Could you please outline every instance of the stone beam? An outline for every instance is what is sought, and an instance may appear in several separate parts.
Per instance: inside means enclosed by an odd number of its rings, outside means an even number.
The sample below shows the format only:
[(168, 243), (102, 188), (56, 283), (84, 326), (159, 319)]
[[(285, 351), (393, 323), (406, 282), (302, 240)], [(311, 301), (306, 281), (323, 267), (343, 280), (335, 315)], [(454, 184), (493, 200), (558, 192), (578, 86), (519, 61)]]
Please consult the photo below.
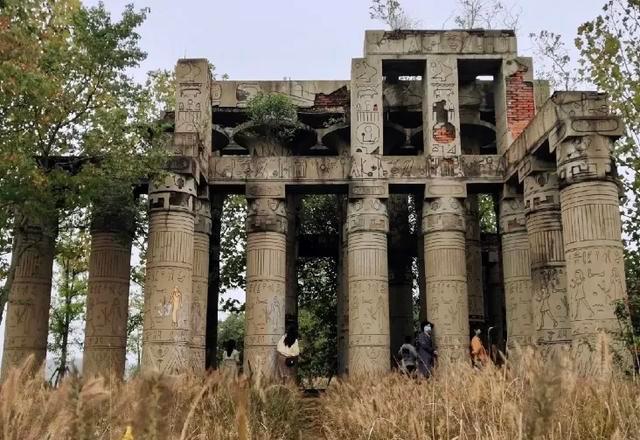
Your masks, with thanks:
[(596, 133), (612, 137), (617, 137), (623, 134), (624, 127), (619, 117), (610, 113), (606, 96), (602, 93), (592, 92), (556, 92), (546, 102), (517, 139), (515, 139), (504, 154), (506, 170), (505, 177), (507, 181), (516, 174), (528, 156), (532, 155), (542, 145), (549, 141), (549, 148), (552, 153), (561, 139), (571, 136), (585, 136)]
[(504, 178), (505, 164), (504, 157), (497, 155), (465, 155), (450, 158), (415, 156), (357, 155), (353, 157), (328, 156), (324, 157), (262, 157), (236, 156), (210, 157), (210, 166), (209, 183), (217, 185), (244, 185), (247, 181), (256, 179), (294, 184), (311, 185), (346, 185), (351, 178), (384, 178), (391, 184), (424, 184), (424, 179), (435, 178), (453, 178), (471, 183), (502, 183)]

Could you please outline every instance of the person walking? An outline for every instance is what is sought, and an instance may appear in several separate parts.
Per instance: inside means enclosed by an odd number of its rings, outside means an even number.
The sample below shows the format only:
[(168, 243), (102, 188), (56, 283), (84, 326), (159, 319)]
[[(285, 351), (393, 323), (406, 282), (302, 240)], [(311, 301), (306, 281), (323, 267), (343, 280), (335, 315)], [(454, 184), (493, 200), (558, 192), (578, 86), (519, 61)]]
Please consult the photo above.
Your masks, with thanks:
[(487, 364), (488, 358), (487, 353), (480, 338), (481, 330), (477, 328), (474, 331), (474, 335), (470, 343), (470, 351), (472, 363), (472, 366), (477, 369), (481, 369)]
[(286, 331), (277, 344), (277, 370), (283, 382), (295, 378), (300, 351), (298, 341), (298, 335), (297, 326), (294, 324), (290, 324)]
[(240, 365), (240, 352), (236, 348), (236, 341), (232, 339), (225, 342), (222, 357), (222, 368), (223, 373), (228, 375), (233, 378), (237, 377)]
[(434, 344), (432, 334), (433, 328), (433, 324), (425, 320), (421, 325), (421, 330), (416, 340), (416, 348), (418, 356), (417, 361), (417, 366), (418, 372), (421, 377), (427, 378), (431, 376), (435, 361), (438, 355), (437, 351)]
[(401, 360), (400, 367), (402, 372), (408, 375), (412, 375), (416, 369), (416, 365), (418, 357), (418, 354), (415, 347), (411, 343), (411, 336), (405, 336), (403, 345), (399, 348), (399, 353)]

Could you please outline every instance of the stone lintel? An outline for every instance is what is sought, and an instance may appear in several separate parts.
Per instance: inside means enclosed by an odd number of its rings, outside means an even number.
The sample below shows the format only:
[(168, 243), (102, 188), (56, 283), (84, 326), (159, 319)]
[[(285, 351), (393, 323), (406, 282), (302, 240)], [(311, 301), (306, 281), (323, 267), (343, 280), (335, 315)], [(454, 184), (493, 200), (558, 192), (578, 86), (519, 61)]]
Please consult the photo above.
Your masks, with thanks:
[(515, 36), (512, 30), (454, 30), (450, 31), (436, 30), (402, 30), (398, 31), (366, 30), (365, 35), (364, 55), (392, 55), (401, 57), (434, 54), (474, 54), (515, 55), (517, 51), (517, 45)]
[(383, 180), (360, 180), (358, 181), (352, 181), (349, 185), (349, 198), (352, 199), (376, 198), (383, 199), (387, 199), (389, 195), (388, 183)]
[(286, 193), (285, 186), (283, 183), (259, 181), (260, 182), (255, 181), (246, 183), (246, 198), (249, 199), (267, 198), (276, 199), (286, 199)]
[(624, 135), (625, 128), (621, 117), (616, 115), (611, 115), (607, 116), (570, 116), (560, 121), (556, 127), (549, 135), (549, 143), (550, 151), (553, 152), (559, 144), (569, 138), (588, 136), (595, 135), (600, 135), (616, 139)]
[(209, 183), (217, 185), (243, 185), (249, 181), (256, 180), (263, 182), (280, 182), (299, 185), (345, 185), (351, 180), (383, 179), (392, 184), (424, 184), (425, 179), (435, 178), (447, 180), (464, 180), (468, 183), (503, 183), (506, 162), (501, 155), (463, 155), (455, 157), (401, 156), (389, 156), (356, 154), (352, 157), (337, 156), (317, 157), (263, 157), (233, 156), (211, 157), (210, 164)]
[[(507, 180), (517, 173), (520, 162), (527, 156), (533, 153), (548, 141), (550, 150), (555, 149), (560, 139), (566, 138), (565, 133), (583, 133), (579, 136), (587, 136), (595, 128), (609, 131), (597, 133), (605, 135), (618, 136), (622, 126), (612, 121), (618, 118), (610, 112), (606, 94), (595, 92), (556, 92), (548, 99), (518, 138), (514, 140), (505, 153), (506, 165), (506, 173), (505, 177)], [(566, 128), (560, 129), (563, 124)]]

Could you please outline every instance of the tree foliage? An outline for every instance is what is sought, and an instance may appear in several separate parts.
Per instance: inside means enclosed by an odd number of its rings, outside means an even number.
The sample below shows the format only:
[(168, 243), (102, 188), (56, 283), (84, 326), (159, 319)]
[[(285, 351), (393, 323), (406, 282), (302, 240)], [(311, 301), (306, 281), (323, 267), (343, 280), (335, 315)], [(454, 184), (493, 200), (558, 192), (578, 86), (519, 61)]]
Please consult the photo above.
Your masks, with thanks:
[[(131, 5), (125, 8), (119, 21), (113, 20), (104, 6), (86, 7), (76, 0), (8, 0), (0, 12), (0, 205), (0, 231), (6, 231), (12, 228), (16, 210), (28, 217), (51, 217), (56, 210), (82, 209), (97, 203), (105, 208), (111, 205), (136, 213), (132, 197), (124, 197), (141, 179), (158, 171), (164, 162), (165, 150), (158, 135), (162, 129), (156, 122), (152, 99), (143, 86), (134, 82), (126, 73), (129, 69), (137, 67), (145, 56), (138, 46), (140, 37), (136, 30), (146, 17), (146, 10), (136, 11)], [(0, 311), (4, 305), (19, 255), (14, 255), (6, 277), (0, 303)]]
[(534, 45), (536, 55), (541, 62), (538, 64), (537, 73), (540, 79), (548, 80), (553, 90), (574, 90), (579, 84), (579, 76), (576, 67), (572, 61), (569, 50), (562, 36), (553, 32), (543, 30), (538, 33), (531, 33), (529, 36)]
[(376, 20), (383, 21), (392, 31), (411, 29), (415, 28), (419, 23), (408, 16), (405, 12), (399, 0), (372, 0), (369, 10), (370, 18)]
[(521, 11), (521, 9), (515, 5), (509, 6), (506, 2), (499, 0), (458, 0), (458, 7), (457, 14), (454, 19), (455, 25), (462, 29), (484, 28), (491, 29), (498, 27), (509, 29), (517, 30)]

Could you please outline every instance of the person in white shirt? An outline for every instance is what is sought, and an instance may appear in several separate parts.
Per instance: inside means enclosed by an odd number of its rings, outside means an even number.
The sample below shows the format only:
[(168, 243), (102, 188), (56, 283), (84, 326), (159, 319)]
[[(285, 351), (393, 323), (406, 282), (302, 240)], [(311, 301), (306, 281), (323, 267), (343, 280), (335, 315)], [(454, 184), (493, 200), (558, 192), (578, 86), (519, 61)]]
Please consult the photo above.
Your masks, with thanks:
[(297, 326), (294, 324), (290, 324), (286, 331), (277, 344), (277, 364), (279, 374), (283, 381), (292, 379), (295, 377), (298, 360), (300, 353), (298, 341), (298, 335)]
[(235, 340), (229, 340), (225, 342), (225, 347), (223, 351), (222, 357), (222, 361), (221, 370), (232, 377), (236, 377), (240, 366), (240, 352), (236, 348), (236, 344)]

